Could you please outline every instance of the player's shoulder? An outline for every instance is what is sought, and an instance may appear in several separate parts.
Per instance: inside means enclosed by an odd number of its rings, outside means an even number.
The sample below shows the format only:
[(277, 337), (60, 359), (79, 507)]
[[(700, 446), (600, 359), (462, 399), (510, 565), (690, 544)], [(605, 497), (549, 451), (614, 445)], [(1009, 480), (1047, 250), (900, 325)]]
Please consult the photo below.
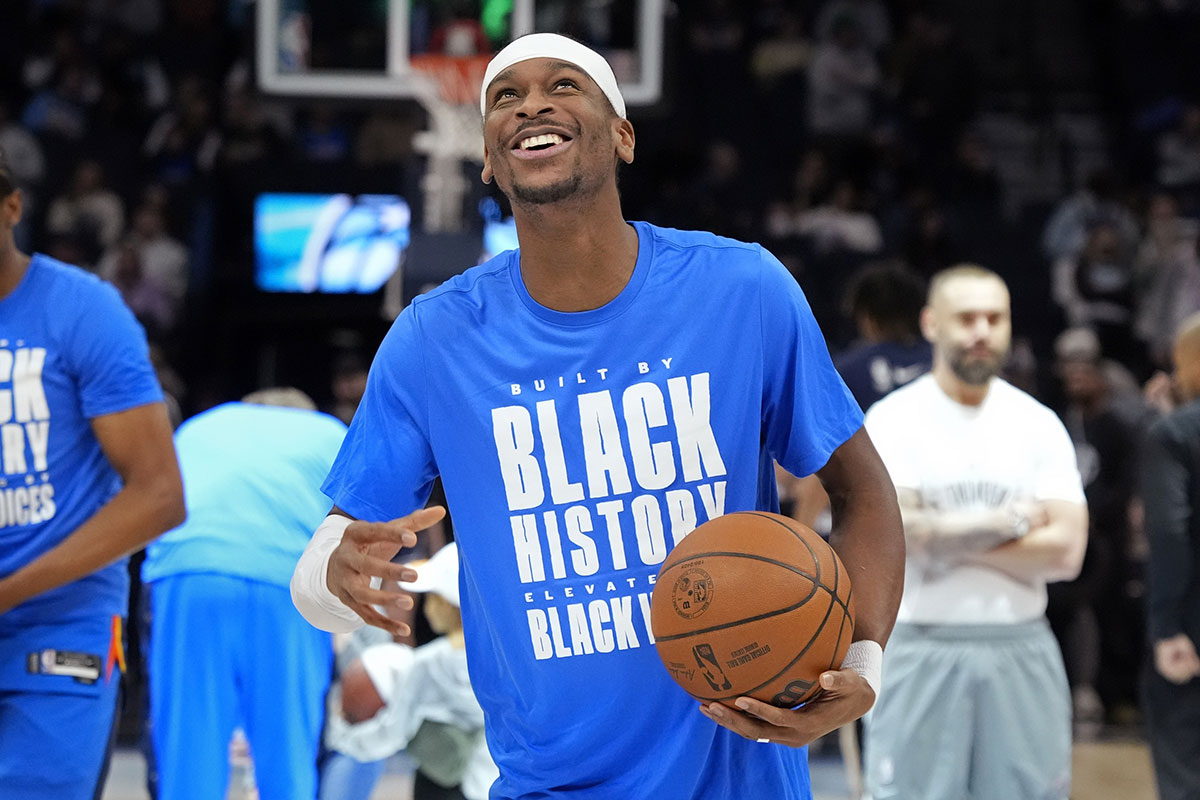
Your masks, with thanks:
[(698, 280), (707, 286), (719, 286), (723, 292), (743, 288), (786, 295), (795, 280), (778, 259), (760, 244), (743, 241), (703, 231), (666, 228), (643, 222), (633, 222), (643, 246), (650, 245), (656, 270), (661, 276), (672, 274), (692, 280)]
[(97, 296), (113, 296), (117, 294), (115, 287), (104, 281), (96, 275), (76, 266), (61, 261), (41, 253), (37, 253), (32, 256), (29, 268), (31, 281), (41, 290), (53, 294), (56, 303), (71, 300), (93, 298)]
[(1001, 378), (997, 377), (993, 379), (992, 391), (996, 402), (1012, 413), (1020, 413), (1045, 422), (1052, 422), (1056, 425), (1060, 423), (1058, 415), (1051, 409), (1031, 394)]
[(479, 264), (466, 269), (432, 289), (414, 298), (410, 306), (422, 314), (450, 313), (460, 307), (478, 307), (489, 294), (498, 291), (512, 291), (512, 280), (510, 272), (519, 255), (519, 249), (502, 252)]
[(700, 230), (684, 230), (659, 226), (646, 222), (637, 221), (631, 223), (642, 234), (653, 242), (657, 250), (669, 250), (705, 252), (714, 251), (727, 255), (731, 253), (743, 253), (755, 258), (761, 257), (763, 249), (760, 245), (739, 240)]

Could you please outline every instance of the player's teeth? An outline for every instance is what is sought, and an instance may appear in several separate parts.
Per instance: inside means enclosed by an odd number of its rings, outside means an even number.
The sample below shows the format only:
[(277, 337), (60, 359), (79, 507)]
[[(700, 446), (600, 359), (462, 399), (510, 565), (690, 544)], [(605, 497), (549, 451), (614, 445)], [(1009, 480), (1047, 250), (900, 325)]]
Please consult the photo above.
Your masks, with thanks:
[(529, 149), (537, 146), (548, 145), (555, 145), (563, 142), (563, 138), (557, 134), (545, 134), (537, 136), (530, 137), (521, 141), (520, 144), (521, 149)]

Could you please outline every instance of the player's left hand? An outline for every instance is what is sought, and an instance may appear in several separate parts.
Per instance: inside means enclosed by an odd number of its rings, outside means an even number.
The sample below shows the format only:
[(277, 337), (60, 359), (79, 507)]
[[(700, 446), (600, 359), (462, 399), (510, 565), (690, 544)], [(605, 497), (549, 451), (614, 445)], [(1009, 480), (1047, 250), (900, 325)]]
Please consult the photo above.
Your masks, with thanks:
[(798, 709), (781, 708), (747, 697), (736, 698), (732, 707), (719, 703), (701, 704), (700, 712), (718, 724), (748, 739), (799, 747), (807, 745), (825, 735), (863, 716), (874, 705), (875, 693), (866, 680), (852, 669), (829, 670), (821, 674), (819, 681), (823, 691), (819, 697)]

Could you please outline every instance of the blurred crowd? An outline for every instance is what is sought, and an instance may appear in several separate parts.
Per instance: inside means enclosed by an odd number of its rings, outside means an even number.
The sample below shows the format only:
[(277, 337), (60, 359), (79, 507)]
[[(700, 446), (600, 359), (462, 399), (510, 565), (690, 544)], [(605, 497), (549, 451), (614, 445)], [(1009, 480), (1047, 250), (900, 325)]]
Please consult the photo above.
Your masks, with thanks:
[[(1083, 42), (1091, 85), (1060, 94), (1037, 63), (1057, 57), (1055, 38), (1012, 48), (1017, 65), (1006, 84), (979, 45), (962, 27), (977, 5), (921, 0), (692, 0), (668, 4), (664, 100), (631, 116), (639, 132), (639, 168), (621, 179), (627, 217), (761, 242), (784, 262), (804, 288), (835, 352), (856, 344), (863, 335), (843, 299), (862, 267), (887, 260), (922, 278), (960, 261), (976, 261), (999, 272), (1013, 288), (1016, 340), (1009, 378), (1059, 411), (1075, 439), (1092, 509), (1092, 545), (1083, 577), (1057, 591), (1051, 610), (1076, 690), (1077, 719), (1086, 725), (1137, 719), (1135, 676), (1144, 653), (1140, 603), (1145, 546), (1140, 530), (1133, 453), (1147, 421), (1169, 402), (1169, 348), (1178, 323), (1200, 307), (1200, 94), (1200, 1), (1104, 0), (1088, 11), (1088, 26), (1063, 34), (1062, 47)], [(287, 101), (260, 96), (253, 75), (252, 0), (14, 0), (0, 29), (0, 141), (28, 203), (17, 245), (90, 268), (117, 286), (150, 335), (179, 420), (263, 382), (298, 384), (348, 420), (379, 328), (349, 332), (317, 311), (305, 322), (327, 334), (321, 343), (331, 359), (306, 359), (310, 373), (255, 376), (263, 360), (240, 329), (269, 317), (249, 294), (248, 194), (255, 175), (289, 175), (334, 191), (409, 186), (423, 168), (411, 142), (426, 121), (412, 102)], [(462, 54), (495, 47), (495, 3), (416, 2), (429, 47)], [(1012, 181), (997, 135), (1006, 124), (1033, 131), (1067, 168), (1054, 196), (1035, 197)], [(1097, 120), (1104, 144), (1090, 161), (1051, 134), (1061, 101)], [(1036, 21), (1040, 9), (1075, 3), (978, 3), (1015, 20)], [(377, 10), (353, 13), (342, 22), (378, 34)], [(569, 3), (556, 22), (568, 33), (590, 22)], [(586, 14), (628, 14), (629, 3), (595, 2)], [(246, 302), (246, 317), (229, 320), (227, 306)], [(331, 4), (312, 0), (313, 15)]]

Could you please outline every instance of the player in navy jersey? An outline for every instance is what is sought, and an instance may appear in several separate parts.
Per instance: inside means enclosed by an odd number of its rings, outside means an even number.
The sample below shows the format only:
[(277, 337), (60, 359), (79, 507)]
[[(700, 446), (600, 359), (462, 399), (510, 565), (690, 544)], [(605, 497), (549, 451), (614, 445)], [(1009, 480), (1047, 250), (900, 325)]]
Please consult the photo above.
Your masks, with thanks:
[[(365, 622), (401, 632), (383, 610), (411, 602), (370, 579), (411, 580), (415, 571), (387, 559), (445, 512), (421, 507), (439, 474), (454, 516), (460, 557), (461, 606), (471, 679), (485, 712), (488, 747), (500, 770), (492, 798), (810, 798), (805, 745), (868, 711), (902, 587), (903, 539), (894, 489), (862, 426), (861, 412), (836, 372), (803, 293), (780, 263), (760, 246), (624, 220), (616, 185), (618, 165), (633, 161), (635, 138), (612, 70), (600, 55), (561, 35), (535, 34), (517, 39), (491, 61), (483, 82), (485, 181), (495, 180), (512, 202), (521, 249), (500, 254), (419, 298), (398, 318), (375, 357), (362, 403), (324, 488), (336, 505), (299, 562), (291, 587), (296, 605), (320, 628), (349, 631)], [(820, 677), (826, 694), (803, 710), (780, 709), (748, 699), (699, 706), (672, 681), (654, 651), (648, 611), (654, 576), (670, 549), (699, 524), (732, 510), (777, 510), (773, 458), (797, 474), (819, 473), (834, 500), (834, 543), (854, 578), (859, 622), (847, 664)]]
[(22, 199), (0, 152), (0, 637), (0, 792), (7, 800), (88, 800), (99, 795), (113, 726), (122, 661), (121, 622), (127, 607), (128, 577), (125, 557), (184, 518), (184, 502), (166, 406), (149, 358), (146, 336), (113, 287), (76, 268), (41, 255), (28, 256), (16, 249), (13, 233), (22, 213)]
[(885, 263), (866, 267), (856, 278), (847, 293), (847, 307), (859, 333), (859, 341), (833, 359), (835, 366), (864, 411), (889, 392), (928, 372), (932, 364), (932, 350), (919, 329), (919, 315), (924, 304), (925, 290), (921, 277), (902, 265)]

